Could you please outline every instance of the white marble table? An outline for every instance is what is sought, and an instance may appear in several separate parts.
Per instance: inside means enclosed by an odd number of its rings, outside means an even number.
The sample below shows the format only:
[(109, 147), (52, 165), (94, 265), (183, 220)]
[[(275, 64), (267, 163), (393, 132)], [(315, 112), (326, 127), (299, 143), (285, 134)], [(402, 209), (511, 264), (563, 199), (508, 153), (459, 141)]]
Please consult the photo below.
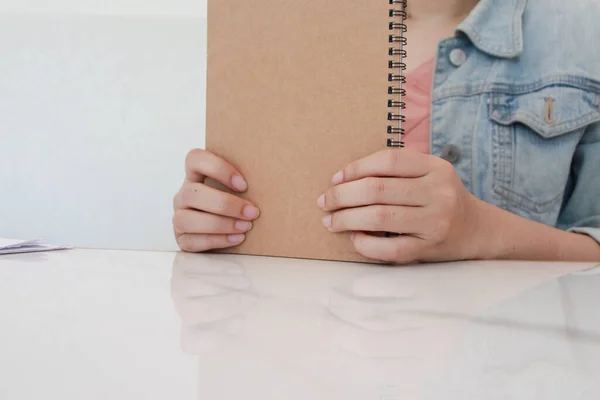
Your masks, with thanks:
[(600, 271), (591, 264), (479, 263), (460, 263), (400, 268), (254, 257), (81, 250), (54, 253), (0, 257), (0, 399), (127, 400), (203, 399), (216, 400), (331, 400), (494, 399), (593, 400), (600, 399)]

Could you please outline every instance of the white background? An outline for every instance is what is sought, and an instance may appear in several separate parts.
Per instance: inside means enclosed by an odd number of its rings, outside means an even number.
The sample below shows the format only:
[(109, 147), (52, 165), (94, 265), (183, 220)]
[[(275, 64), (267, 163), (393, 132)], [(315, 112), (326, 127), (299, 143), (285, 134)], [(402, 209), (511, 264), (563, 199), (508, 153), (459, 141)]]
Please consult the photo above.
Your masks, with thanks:
[(3, 0), (0, 4), (0, 13), (39, 14), (52, 14), (67, 15), (71, 14), (94, 15), (113, 15), (117, 16), (132, 15), (136, 16), (155, 15), (160, 16), (171, 15), (206, 18), (206, 0), (82, 0)]
[(0, 237), (43, 238), (51, 242), (86, 247), (163, 250), (176, 249), (171, 228), (172, 198), (183, 179), (183, 164), (186, 153), (192, 148), (204, 146), (206, 18), (206, 0), (53, 0), (1, 0), (0, 5)]

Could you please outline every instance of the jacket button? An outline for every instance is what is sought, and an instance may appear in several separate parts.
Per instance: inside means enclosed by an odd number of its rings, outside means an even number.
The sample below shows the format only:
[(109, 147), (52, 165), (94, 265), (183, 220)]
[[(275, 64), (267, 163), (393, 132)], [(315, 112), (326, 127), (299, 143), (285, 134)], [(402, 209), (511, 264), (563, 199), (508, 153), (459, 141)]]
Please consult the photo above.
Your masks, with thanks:
[(449, 56), (450, 62), (453, 66), (458, 67), (462, 66), (467, 60), (467, 56), (464, 50), (463, 50), (459, 48), (455, 48), (450, 52)]
[(442, 150), (441, 157), (443, 159), (451, 163), (456, 163), (460, 158), (460, 151), (456, 146), (452, 145), (448, 145)]

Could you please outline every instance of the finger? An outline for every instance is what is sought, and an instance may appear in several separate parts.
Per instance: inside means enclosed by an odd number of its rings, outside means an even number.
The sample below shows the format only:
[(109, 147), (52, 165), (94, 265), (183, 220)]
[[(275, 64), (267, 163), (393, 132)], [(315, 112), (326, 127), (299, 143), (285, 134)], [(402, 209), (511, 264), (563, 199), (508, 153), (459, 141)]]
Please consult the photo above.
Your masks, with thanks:
[(224, 185), (230, 189), (240, 192), (245, 192), (248, 186), (241, 173), (229, 163), (216, 155), (205, 150), (199, 149), (195, 149), (190, 152), (186, 159), (186, 180), (190, 182), (204, 182), (205, 178), (208, 177), (217, 181)]
[(204, 252), (209, 250), (227, 248), (239, 245), (245, 240), (245, 235), (241, 234), (231, 235), (192, 234), (184, 234), (177, 237), (177, 242), (181, 250), (185, 252)]
[(396, 149), (387, 149), (370, 155), (351, 163), (333, 177), (332, 183), (336, 185), (344, 182), (348, 182), (372, 176), (383, 177), (392, 177), (415, 178), (424, 176), (432, 170), (431, 165), (434, 157), (407, 149), (400, 150)]
[(335, 186), (329, 189), (318, 201), (319, 206), (326, 211), (332, 211), (346, 208), (363, 206), (375, 204), (385, 205), (423, 206), (426, 204), (429, 197), (427, 193), (427, 187), (420, 179), (400, 178), (383, 178), (369, 177)]
[(176, 234), (184, 234), (188, 233), (197, 234), (203, 233), (210, 234), (231, 234), (246, 233), (252, 229), (252, 222), (244, 220), (236, 220), (236, 219), (188, 209), (175, 211), (173, 218), (173, 226)]
[(416, 263), (423, 255), (426, 250), (426, 241), (413, 236), (401, 236), (394, 238), (385, 238), (375, 237), (362, 232), (356, 232), (352, 237), (353, 244), (357, 252), (363, 256), (370, 259), (402, 264)]
[(176, 197), (176, 209), (193, 209), (228, 217), (246, 220), (253, 220), (258, 218), (260, 212), (253, 204), (232, 194), (226, 193), (200, 183), (186, 183)]
[(323, 219), (323, 223), (331, 232), (356, 231), (381, 232), (392, 232), (402, 234), (418, 234), (421, 230), (421, 222), (424, 217), (423, 208), (419, 207), (387, 206), (376, 205), (378, 206), (370, 206), (346, 209), (336, 212), (331, 215), (327, 216)]

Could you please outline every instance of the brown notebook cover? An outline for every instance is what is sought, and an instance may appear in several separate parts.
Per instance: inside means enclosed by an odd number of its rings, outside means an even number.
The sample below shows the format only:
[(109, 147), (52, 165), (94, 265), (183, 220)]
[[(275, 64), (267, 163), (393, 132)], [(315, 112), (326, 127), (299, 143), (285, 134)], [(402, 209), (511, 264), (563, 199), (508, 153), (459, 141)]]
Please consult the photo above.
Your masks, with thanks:
[(315, 202), (329, 188), (332, 176), (349, 163), (386, 147), (388, 120), (388, 101), (394, 98), (388, 94), (389, 61), (398, 57), (391, 57), (389, 35), (399, 32), (390, 30), (390, 22), (400, 22), (400, 18), (390, 17), (390, 9), (400, 8), (386, 0), (358, 0), (342, 2), (327, 0), (302, 1), (294, 0), (208, 0), (208, 59), (206, 148), (229, 161), (243, 173), (249, 184), (249, 191), (243, 196), (258, 205), (262, 213), (243, 244), (225, 252), (247, 254), (347, 261), (368, 261), (358, 254), (346, 234), (334, 234), (324, 228), (321, 221), (324, 215)]

